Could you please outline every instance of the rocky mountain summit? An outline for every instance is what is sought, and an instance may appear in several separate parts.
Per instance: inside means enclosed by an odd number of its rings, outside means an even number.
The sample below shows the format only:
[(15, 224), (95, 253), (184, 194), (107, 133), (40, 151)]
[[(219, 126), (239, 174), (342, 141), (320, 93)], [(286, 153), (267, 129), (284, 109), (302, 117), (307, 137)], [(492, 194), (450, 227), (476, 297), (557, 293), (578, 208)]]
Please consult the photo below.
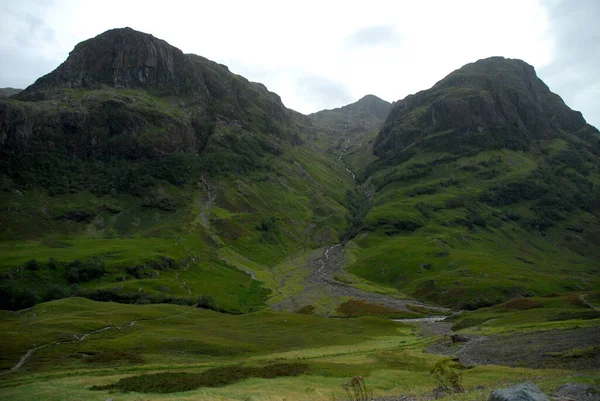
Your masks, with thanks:
[(373, 129), (378, 127), (387, 116), (391, 107), (390, 103), (373, 95), (367, 95), (355, 102), (339, 108), (328, 110), (324, 110), (308, 115), (315, 126), (330, 133), (334, 134), (337, 132), (346, 130), (348, 134), (355, 134), (363, 132), (368, 132)]
[(468, 64), (450, 74), (431, 88), (409, 96), (397, 102), (392, 109), (374, 146), (375, 153), (381, 156), (391, 150), (401, 150), (413, 144), (433, 151), (467, 151), (475, 148), (496, 149), (503, 148), (519, 150), (529, 149), (534, 140), (546, 140), (559, 137), (562, 131), (574, 132), (583, 137), (597, 135), (599, 131), (587, 124), (581, 113), (569, 109), (559, 96), (551, 92), (545, 83), (538, 78), (532, 66), (520, 60), (493, 57)]
[[(0, 102), (0, 143), (3, 169), (11, 179), (22, 184), (45, 181), (46, 185), (88, 168), (96, 162), (105, 163), (158, 160), (173, 155), (169, 162), (186, 171), (204, 171), (208, 173), (231, 171), (246, 171), (262, 166), (260, 159), (269, 155), (281, 154), (282, 147), (302, 143), (301, 135), (311, 123), (304, 116), (286, 108), (279, 97), (264, 86), (230, 72), (227, 67), (196, 55), (186, 54), (162, 40), (130, 28), (110, 30), (77, 45), (64, 63), (10, 100)], [(53, 173), (41, 166), (52, 158), (53, 169), (62, 170)], [(41, 180), (39, 170), (52, 176)]]
[(22, 98), (27, 98), (37, 91), (56, 86), (75, 88), (97, 88), (105, 85), (124, 88), (151, 88), (158, 87), (165, 90), (177, 92), (207, 91), (202, 81), (194, 79), (194, 64), (182, 51), (155, 37), (129, 28), (110, 30), (77, 45), (70, 53), (68, 59), (54, 71), (39, 79), (23, 94)]

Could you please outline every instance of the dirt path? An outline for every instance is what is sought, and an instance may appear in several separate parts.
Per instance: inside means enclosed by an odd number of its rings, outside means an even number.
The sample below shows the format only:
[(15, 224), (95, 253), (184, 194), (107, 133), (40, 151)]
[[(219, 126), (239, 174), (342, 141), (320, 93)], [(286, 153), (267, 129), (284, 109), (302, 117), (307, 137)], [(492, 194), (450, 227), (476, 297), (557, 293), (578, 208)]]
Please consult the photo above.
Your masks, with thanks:
[[(77, 343), (83, 341), (91, 335), (112, 329), (120, 331), (124, 328), (120, 326), (105, 326), (105, 327), (87, 332), (80, 336), (75, 334), (75, 340), (50, 342), (33, 348), (27, 351), (19, 361), (9, 371), (1, 372), (0, 375), (5, 375), (19, 370), (28, 359), (33, 355), (35, 351), (54, 345)], [(187, 314), (188, 310), (180, 313), (154, 318), (135, 320), (130, 321), (126, 327), (133, 327), (138, 322), (168, 319)]]
[(581, 294), (579, 298), (584, 303), (589, 307), (594, 310), (600, 311), (600, 308), (599, 308), (595, 306), (591, 303), (585, 299), (585, 294)]
[(10, 370), (0, 374), (5, 374), (16, 371), (21, 368), (24, 363), (29, 359), (34, 352), (38, 350), (49, 346), (54, 345), (73, 343), (80, 342), (86, 339), (90, 335), (113, 329), (121, 330), (121, 327), (117, 326), (106, 326), (106, 327), (88, 332), (80, 336), (76, 335), (74, 340), (66, 341), (59, 341), (47, 343), (40, 346), (35, 347), (27, 351), (27, 353), (19, 360), (17, 364), (13, 366)]

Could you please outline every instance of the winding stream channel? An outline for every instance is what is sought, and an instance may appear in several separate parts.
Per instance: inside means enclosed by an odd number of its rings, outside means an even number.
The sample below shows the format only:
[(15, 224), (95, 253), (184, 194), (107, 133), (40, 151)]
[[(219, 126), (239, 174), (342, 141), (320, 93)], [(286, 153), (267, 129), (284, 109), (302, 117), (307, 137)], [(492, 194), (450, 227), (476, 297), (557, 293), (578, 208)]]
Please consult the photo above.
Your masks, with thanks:
[[(350, 140), (348, 139), (346, 139), (345, 146), (338, 159), (339, 160), (344, 162), (343, 157), (345, 153), (348, 149), (349, 148)], [(351, 171), (348, 164), (346, 166), (346, 171), (350, 174), (354, 180), (356, 177), (353, 171)], [(344, 137), (346, 137), (347, 127), (348, 126), (344, 126), (344, 134), (343, 132)]]

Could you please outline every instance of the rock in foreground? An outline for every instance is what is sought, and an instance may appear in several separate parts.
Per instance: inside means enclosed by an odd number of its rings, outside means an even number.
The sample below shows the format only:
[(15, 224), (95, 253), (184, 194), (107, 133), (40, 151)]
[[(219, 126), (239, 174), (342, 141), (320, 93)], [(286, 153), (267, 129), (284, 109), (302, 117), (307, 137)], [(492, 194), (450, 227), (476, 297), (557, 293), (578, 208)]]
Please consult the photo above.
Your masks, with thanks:
[(494, 390), (490, 395), (488, 401), (550, 401), (548, 397), (534, 384), (530, 382), (519, 384), (511, 387)]

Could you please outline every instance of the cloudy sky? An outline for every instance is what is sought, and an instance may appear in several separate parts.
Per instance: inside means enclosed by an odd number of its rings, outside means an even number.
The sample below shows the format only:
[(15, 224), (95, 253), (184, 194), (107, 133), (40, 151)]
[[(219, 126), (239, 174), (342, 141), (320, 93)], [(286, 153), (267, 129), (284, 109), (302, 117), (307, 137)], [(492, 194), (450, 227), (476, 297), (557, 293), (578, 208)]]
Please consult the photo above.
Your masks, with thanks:
[(287, 106), (304, 113), (342, 106), (370, 93), (392, 102), (429, 87), (452, 71), (469, 62), (495, 55), (523, 59), (535, 67), (540, 77), (574, 109), (582, 111), (589, 123), (600, 126), (600, 0), (513, 0), (330, 1), (233, 1), (67, 0), (0, 0), (0, 87), (25, 87), (60, 64), (77, 43), (111, 28), (128, 26), (166, 40), (187, 53), (195, 53), (229, 66), (232, 71), (264, 84), (279, 95)]

